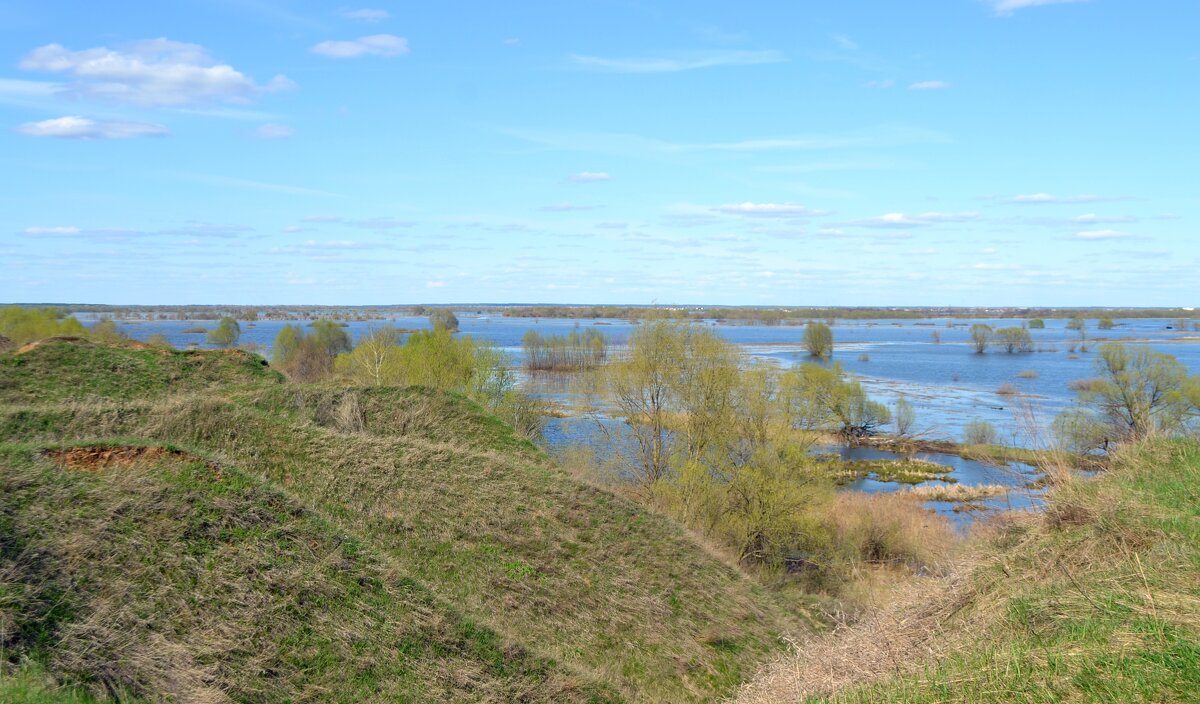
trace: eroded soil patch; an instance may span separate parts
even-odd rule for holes
[[[217,464],[181,450],[158,447],[136,446],[83,446],[59,450],[46,450],[43,455],[70,470],[97,473],[115,467],[125,467],[141,461],[155,461],[166,458],[203,464],[211,470],[216,478],[220,478],[221,472]]]

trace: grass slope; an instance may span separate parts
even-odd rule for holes
[[[279,373],[270,369],[261,357],[241,350],[211,351],[190,350],[182,351],[130,342],[122,345],[108,345],[77,338],[52,338],[30,346],[25,352],[0,353],[0,403],[29,403],[106,398],[132,400],[156,397],[171,393],[239,384],[280,383],[283,379]]]
[[[6,649],[14,648],[100,693],[146,693],[150,698],[186,701],[473,701],[477,700],[586,701],[605,698],[601,687],[592,686],[518,647],[506,646],[497,634],[457,614],[391,564],[280,493],[243,474],[180,454],[163,454],[87,468],[65,468],[30,447],[0,445],[0,519],[4,541],[0,557],[5,586],[0,602],[8,619]]]
[[[1095,480],[1074,480],[1049,494],[1047,512],[1017,520],[984,546],[980,564],[942,597],[927,591],[917,607],[842,637],[887,657],[846,651],[844,659],[862,666],[846,677],[811,665],[824,652],[839,651],[842,641],[819,641],[745,690],[740,701],[747,703],[792,701],[875,702],[1200,702],[1200,442],[1186,440],[1154,442],[1121,455],[1112,469]],[[876,672],[900,669],[908,673],[863,686]],[[921,657],[924,652],[942,653],[928,661]]]
[[[677,525],[614,496],[579,483],[552,466],[541,453],[465,399],[414,389],[347,389],[235,385],[220,391],[128,403],[72,403],[57,407],[10,404],[0,409],[0,432],[10,438],[43,443],[130,436],[190,447],[281,491],[429,591],[432,596],[510,643],[574,674],[582,682],[604,684],[624,699],[646,701],[706,701],[729,693],[803,621],[744,576],[707,553]],[[24,381],[20,392],[36,397],[37,391]]]

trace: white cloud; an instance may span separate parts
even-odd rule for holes
[[[68,74],[77,79],[65,87],[66,92],[78,96],[151,107],[180,107],[225,102],[245,102],[264,92],[292,88],[295,84],[280,74],[263,86],[229,65],[216,63],[202,46],[160,38],[136,42],[119,51],[100,47],[73,52],[58,44],[51,44],[35,49],[23,58],[18,66],[24,70]]]
[[[165,126],[149,123],[114,121],[96,121],[80,116],[66,116],[57,118],[25,123],[17,127],[16,131],[27,136],[69,139],[124,139],[138,137],[154,137],[165,136],[170,133]]]
[[[600,208],[602,206],[590,205],[584,205],[567,202],[557,204],[549,205],[541,207],[540,210],[550,212],[566,212],[592,210]]]
[[[940,80],[928,80],[913,83],[909,85],[909,89],[914,90],[932,90],[945,89],[950,87],[950,83]]]
[[[1072,218],[1072,223],[1085,224],[1100,224],[1127,223],[1136,222],[1137,218],[1130,216],[1102,216],[1095,214],[1084,214]]]
[[[1111,200],[1116,200],[1116,198],[1096,195],[1057,196],[1046,193],[1035,193],[1018,195],[1005,200],[1006,202],[1018,204],[1065,204],[1099,202]]]
[[[426,288],[439,288],[447,286],[447,282],[431,280],[426,282]]]
[[[603,172],[595,172],[583,171],[567,177],[567,181],[580,183],[597,182],[602,182],[611,180],[610,174]]]
[[[890,79],[883,80],[873,80],[867,81],[864,85],[869,88],[876,88],[889,89],[895,86],[895,81]]]
[[[585,69],[621,73],[657,73],[685,71],[720,66],[769,64],[782,62],[786,60],[781,52],[769,50],[767,51],[729,51],[699,54],[691,53],[662,57],[622,58],[610,58],[572,54],[569,58],[573,64]]]
[[[1103,240],[1129,238],[1131,235],[1125,232],[1111,229],[1102,229],[1104,230],[1083,231],[1076,233],[1075,238],[1083,240]]]
[[[1086,0],[992,0],[991,4],[996,15],[1003,16],[1011,15],[1015,10],[1031,7],[1058,4],[1063,4],[1088,1]]]
[[[833,40],[840,48],[851,51],[859,49],[859,45],[845,34],[834,34],[830,36]]]
[[[81,228],[72,226],[64,227],[29,227],[24,230],[24,234],[37,237],[44,236],[78,236],[84,232]]]
[[[875,217],[857,220],[846,224],[862,227],[879,228],[900,228],[919,227],[937,223],[960,222],[967,222],[978,218],[978,213],[972,212],[951,213],[927,212],[919,215],[908,216],[903,213],[889,213]]]
[[[510,37],[503,40],[502,44],[506,46],[513,47],[520,46],[522,43],[521,39],[516,37]]]
[[[267,123],[259,127],[252,132],[252,136],[259,139],[266,139],[271,140],[292,138],[297,132],[289,126],[276,123]]]
[[[343,10],[338,13],[344,18],[374,23],[376,23],[390,18],[390,14],[387,10],[379,9],[371,9],[363,8],[365,9]]]
[[[406,38],[388,34],[378,34],[345,41],[325,41],[317,44],[310,50],[314,53],[331,58],[356,58],[364,56],[394,57],[408,54],[410,50]]]
[[[803,205],[790,203],[762,203],[745,202],[738,204],[725,204],[712,209],[725,214],[741,215],[757,217],[774,217],[791,218],[829,215],[830,211],[823,210],[815,210]]]

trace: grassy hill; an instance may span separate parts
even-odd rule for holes
[[[0,359],[0,476],[20,489],[4,516],[39,541],[38,555],[71,548],[73,575],[54,572],[51,565],[23,576],[24,582],[80,601],[69,617],[23,616],[43,636],[12,647],[35,656],[55,677],[89,682],[105,676],[96,662],[59,657],[73,651],[69,637],[113,604],[103,596],[139,569],[176,586],[139,596],[130,621],[185,642],[214,642],[177,655],[194,666],[196,685],[224,691],[235,701],[257,700],[274,677],[298,700],[332,701],[381,686],[394,700],[560,701],[564,700],[709,701],[729,693],[805,623],[799,605],[785,604],[709,553],[674,523],[568,477],[531,446],[466,399],[418,389],[353,389],[283,385],[257,360],[220,352],[170,353],[126,347],[53,343]],[[94,472],[72,470],[41,451],[79,444],[186,448],[187,454],[162,454]],[[69,496],[129,531],[128,543],[107,541],[88,547],[78,534],[58,545],[48,529],[74,516]],[[174,684],[135,672],[114,677],[136,695],[158,700]],[[256,608],[286,615],[280,626],[256,631]],[[315,582],[310,592],[292,584],[291,573]],[[175,508],[133,510],[160,500]],[[116,368],[120,379],[92,380]],[[401,628],[407,635],[399,648],[393,635]],[[154,526],[154,540],[135,526]],[[226,614],[223,619],[200,619],[207,612]]]
[[[744,704],[809,701],[856,702],[1200,702],[1200,443],[1194,440],[1158,441],[1128,451],[1098,480],[1076,480],[1057,488],[1049,497],[1047,512],[1018,519],[976,546],[978,564],[942,591],[926,586],[908,606],[835,635],[816,638],[746,689],[738,700]]]

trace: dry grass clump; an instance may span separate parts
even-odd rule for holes
[[[1014,396],[1020,394],[1020,390],[1012,384],[1005,383],[996,389],[995,394],[1002,396]]]
[[[1016,374],[1017,378],[1026,379],[1034,379],[1039,377],[1039,373],[1034,370],[1024,370]]]
[[[970,502],[978,501],[983,499],[1006,495],[1010,489],[1005,486],[997,484],[971,485],[955,484],[947,485],[927,485],[911,487],[904,491],[905,495],[911,496],[923,501]]]
[[[831,516],[838,543],[851,549],[858,559],[869,564],[904,564],[923,571],[940,571],[949,560],[957,541],[946,519],[922,507],[919,500],[905,492],[867,494],[862,492],[846,492],[839,495]]]

